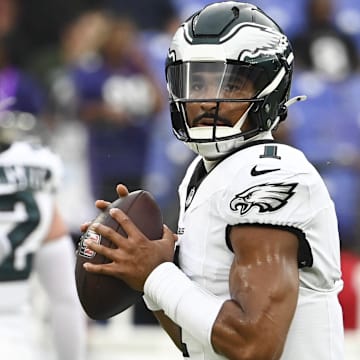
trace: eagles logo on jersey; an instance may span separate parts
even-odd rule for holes
[[[253,207],[258,207],[260,213],[271,212],[283,207],[294,194],[294,190],[298,184],[296,183],[285,184],[281,183],[267,183],[254,186],[238,194],[231,200],[230,205],[231,210],[236,211],[240,211],[240,215],[243,215],[250,211]]]

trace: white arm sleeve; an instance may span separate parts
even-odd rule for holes
[[[85,355],[86,343],[86,317],[83,311],[77,295],[74,271],[75,265],[75,256],[73,244],[69,236],[64,236],[60,238],[44,244],[37,254],[35,260],[35,269],[39,277],[39,281],[45,290],[49,299],[54,341],[58,360],[83,360],[87,357]]]
[[[224,300],[205,290],[192,281],[174,264],[169,262],[165,262],[157,266],[150,274],[146,280],[144,286],[144,293],[151,302],[163,309],[166,315],[182,328],[188,332],[202,344],[211,353],[215,353],[211,343],[211,333],[218,314],[223,304]]]

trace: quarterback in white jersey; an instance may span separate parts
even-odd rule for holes
[[[177,237],[165,226],[163,238],[157,241],[148,240],[121,211],[112,209],[112,215],[127,233],[127,239],[103,225],[93,225],[95,230],[115,243],[116,248],[110,249],[92,242],[88,244],[90,248],[108,257],[112,262],[106,265],[84,264],[86,270],[119,277],[136,289],[144,292],[144,300],[186,358],[206,360],[230,359],[235,360],[343,360],[343,332],[342,311],[337,297],[343,286],[340,268],[340,248],[335,208],[323,180],[301,151],[274,141],[272,133],[287,116],[288,106],[304,97],[289,99],[294,58],[290,43],[278,25],[257,7],[247,3],[226,1],[208,5],[185,21],[175,34],[169,50],[166,68],[172,123],[175,136],[199,155],[189,167],[179,189],[180,211]],[[127,188],[119,184],[117,191],[120,196],[127,196]],[[97,202],[99,208],[107,203]]]
[[[56,194],[61,177],[62,167],[60,159],[47,148],[24,141],[15,141],[6,135],[9,131],[9,119],[4,119],[9,115],[14,122],[19,114],[3,112],[0,115],[0,274],[0,358],[23,359],[39,359],[39,353],[35,341],[31,306],[33,299],[31,276],[35,273],[49,298],[51,322],[54,333],[48,335],[53,339],[58,359],[84,359],[85,354],[86,328],[85,318],[77,297],[74,276],[74,246],[56,206]],[[11,129],[13,135],[19,129]],[[31,116],[29,113],[21,116]]]
[[[179,223],[179,263],[183,271],[203,288],[225,300],[231,297],[229,290],[229,276],[234,257],[231,241],[228,234],[232,226],[238,227],[252,225],[276,228],[291,232],[296,235],[299,244],[297,257],[299,272],[299,292],[296,311],[288,333],[282,359],[337,359],[341,351],[342,317],[337,295],[342,287],[339,256],[339,243],[336,217],[333,203],[323,182],[318,173],[301,152],[291,147],[268,140],[259,140],[248,145],[222,161],[207,174],[203,160],[197,158],[190,167],[180,188],[180,197],[181,211]],[[202,346],[189,333],[182,331],[182,338],[189,352],[201,353]],[[270,257],[265,260],[270,263],[277,260]],[[266,281],[273,281],[271,273]],[[252,283],[244,285],[251,290]],[[259,263],[253,265],[261,267],[259,257]],[[268,246],[265,238],[264,246]]]

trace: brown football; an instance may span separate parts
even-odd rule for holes
[[[105,246],[112,247],[116,247],[112,242],[91,230],[91,224],[88,231],[82,237],[79,243],[76,259],[76,264],[75,273],[77,290],[80,301],[85,311],[90,318],[97,320],[104,320],[122,312],[141,299],[142,293],[131,288],[127,284],[121,280],[110,276],[89,273],[84,270],[83,265],[86,261],[96,264],[101,264],[109,262],[107,258],[91,250],[84,244],[84,240],[89,238]],[[118,208],[125,212],[134,223],[149,239],[153,240],[160,239],[163,233],[163,218],[159,207],[153,197],[149,192],[142,190],[138,190],[116,200],[112,203],[98,215],[94,221],[109,226],[126,237],[126,234],[115,220],[109,215],[109,210],[114,207]]]

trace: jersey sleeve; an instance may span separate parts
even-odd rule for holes
[[[321,179],[316,173],[308,172],[296,173],[282,169],[278,171],[252,178],[248,177],[248,181],[239,181],[236,177],[224,191],[223,204],[225,207],[224,219],[228,225],[251,224],[263,224],[286,227],[291,227],[303,230],[306,224],[322,206],[329,203],[329,199]],[[218,204],[219,208],[223,205]]]
[[[328,214],[333,214],[333,204],[319,175],[311,172],[296,174],[284,170],[271,174],[267,174],[242,185],[235,181],[224,192],[225,220],[228,225],[226,229],[226,243],[232,251],[231,241],[228,237],[228,231],[231,226],[252,225],[277,227],[293,233],[299,239],[298,258],[298,268],[313,267],[313,248],[318,247],[321,241],[317,234],[326,233],[326,224],[328,220]]]

